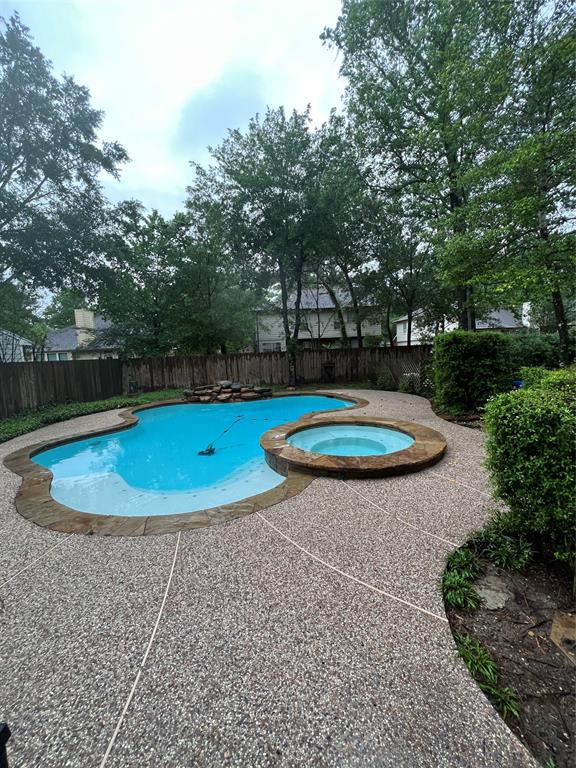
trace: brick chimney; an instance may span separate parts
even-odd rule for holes
[[[74,312],[75,322],[75,326],[77,330],[77,338],[79,346],[83,346],[92,341],[95,337],[95,319],[93,310],[79,309],[75,309]]]

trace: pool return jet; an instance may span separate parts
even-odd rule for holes
[[[242,419],[244,415],[239,415],[226,429],[212,441],[207,445],[205,449],[199,451],[197,455],[206,456],[210,456],[215,453],[216,449],[214,444],[222,437],[228,432],[232,429],[232,427]]]

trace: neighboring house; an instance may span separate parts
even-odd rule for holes
[[[27,362],[33,360],[33,342],[10,331],[0,330],[0,363],[21,362]]]
[[[476,320],[476,331],[489,330],[496,330],[506,332],[511,332],[523,329],[527,326],[509,310],[495,310],[484,320]],[[411,339],[411,345],[415,346],[431,343],[436,330],[430,326],[426,327],[419,322],[422,314],[422,310],[416,310],[413,316]],[[407,346],[408,317],[404,316],[395,321],[396,329],[395,342],[397,346]],[[458,322],[445,322],[441,331],[451,331],[458,328]]]
[[[305,348],[312,348],[320,345],[336,347],[342,345],[342,331],[340,319],[334,303],[328,292],[322,288],[303,288],[301,299],[301,322],[297,343]],[[256,311],[256,348],[258,352],[286,351],[286,341],[283,326],[281,309],[275,306]],[[350,346],[357,347],[358,343],[354,314],[351,307],[350,295],[346,291],[336,290],[335,292],[344,317],[346,334]],[[381,324],[367,318],[361,325],[363,336],[380,336],[382,332]],[[290,324],[292,329],[294,323],[294,314],[295,298],[291,295],[288,305],[290,312]],[[363,314],[369,315],[371,307],[362,306]]]
[[[84,360],[118,357],[118,349],[107,338],[107,334],[112,326],[110,322],[90,310],[74,310],[75,325],[49,332],[45,346],[45,359],[49,361]]]

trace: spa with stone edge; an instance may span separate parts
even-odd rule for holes
[[[374,476],[418,470],[440,459],[447,445],[439,433],[417,424],[358,415],[366,400],[322,393],[293,393],[271,396],[269,391],[235,385],[230,394],[221,384],[186,393],[188,401],[173,401],[129,409],[120,414],[124,423],[115,428],[53,442],[37,444],[7,456],[5,464],[24,478],[16,502],[19,512],[28,519],[55,530],[116,535],[138,535],[215,524],[262,509],[303,490],[315,475]]]

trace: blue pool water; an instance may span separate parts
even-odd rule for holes
[[[128,430],[89,438],[44,451],[34,456],[33,460],[53,473],[51,496],[64,505],[83,512],[131,516],[172,514],[190,512],[240,500],[273,488],[286,479],[268,467],[259,444],[260,435],[272,427],[295,420],[306,413],[350,407],[351,402],[323,396],[307,395],[277,398],[254,402],[200,405],[175,405],[144,410],[138,413],[139,424]],[[216,452],[211,456],[199,456],[198,452],[229,427],[229,431],[216,440]]]
[[[408,435],[398,431],[380,427],[357,425],[329,425],[331,426],[315,427],[295,433],[287,439],[290,444],[305,451],[338,456],[365,456],[389,454],[409,447],[414,443],[414,439]]]

